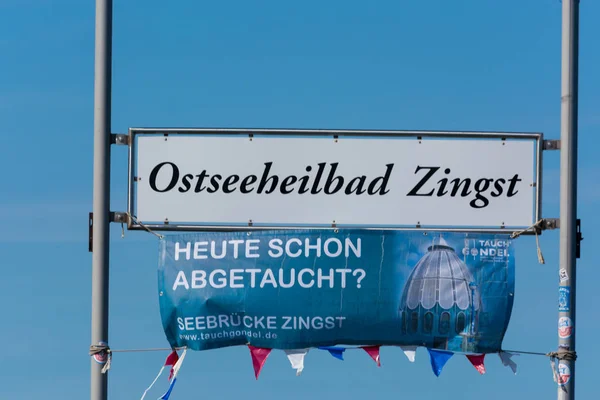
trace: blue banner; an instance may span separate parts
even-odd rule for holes
[[[202,350],[249,344],[260,348],[289,349],[342,345],[413,345],[458,352],[486,353],[499,351],[510,319],[514,293],[514,247],[509,235],[486,235],[458,233],[346,230],[337,232],[326,230],[280,230],[250,232],[209,232],[166,236],[160,243],[158,278],[160,309],[164,331],[171,346]]]

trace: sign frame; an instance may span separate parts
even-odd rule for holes
[[[250,138],[256,136],[289,137],[313,137],[338,139],[343,137],[364,138],[395,138],[414,139],[420,141],[428,139],[496,139],[500,141],[519,140],[529,140],[534,142],[534,166],[532,164],[534,181],[533,212],[534,220],[529,227],[518,228],[520,234],[541,234],[543,229],[532,225],[541,220],[542,210],[542,171],[544,146],[543,133],[539,132],[460,131],[400,130],[348,130],[326,129],[264,129],[242,128],[130,128],[127,137],[129,150],[128,159],[127,230],[171,231],[180,232],[260,230],[279,229],[346,229],[411,230],[425,231],[491,233],[507,233],[516,229],[502,226],[486,227],[408,226],[391,226],[340,224],[317,225],[313,224],[300,225],[296,224],[267,224],[255,225],[251,221],[243,223],[218,225],[212,224],[191,224],[170,223],[167,219],[161,223],[138,221],[135,214],[136,188],[137,179],[135,175],[137,140],[138,136],[169,136],[174,135],[197,136],[204,135],[232,137],[239,136]]]

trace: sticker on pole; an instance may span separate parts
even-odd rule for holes
[[[108,352],[105,350],[103,350],[93,355],[94,360],[99,364],[104,364],[107,362],[108,356]],[[98,344],[100,346],[108,346],[107,342],[100,341]]]
[[[569,367],[567,363],[566,363],[562,361],[558,363],[558,381],[557,383],[561,386],[563,386],[567,384],[570,380],[571,376],[571,372]]]
[[[560,283],[565,282],[569,280],[569,278],[568,274],[566,270],[567,269],[561,268],[559,272]]]
[[[566,312],[570,311],[570,287],[562,286],[560,287],[559,288],[559,311],[562,312]]]
[[[558,327],[559,337],[562,339],[566,339],[571,337],[572,333],[573,326],[572,321],[569,317],[561,317],[560,319],[559,317]]]

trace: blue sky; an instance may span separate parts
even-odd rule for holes
[[[176,2],[128,0],[114,3],[113,132],[125,132],[131,126],[340,128],[541,131],[549,138],[559,138],[561,1],[519,0],[491,1],[336,1]],[[87,249],[87,214],[92,208],[94,1],[65,0],[5,0],[0,3],[0,117],[2,132],[0,211],[0,251],[3,255],[1,354],[2,398],[88,398],[89,390],[91,256]],[[240,347],[187,355],[173,399],[197,397],[287,399],[437,398],[450,395],[460,399],[553,398],[557,392],[546,357],[519,355],[519,374],[515,376],[493,355],[487,361],[487,375],[480,376],[463,356],[451,359],[438,379],[433,375],[424,348],[418,351],[416,364],[409,363],[399,349],[383,348],[381,369],[364,354],[350,353],[343,364],[324,353],[309,353],[303,375],[297,378],[282,353],[271,354],[258,382],[254,378],[248,349]],[[581,1],[579,203],[585,240],[578,268],[577,391],[585,399],[596,394],[597,316],[599,270],[593,261],[598,239],[600,195],[597,132],[600,128],[600,54],[598,50],[600,2]],[[127,232],[122,240],[118,224],[112,226],[110,344],[114,349],[165,347],[156,294],[157,238],[144,232]],[[546,265],[537,264],[534,238],[518,239],[515,306],[504,344],[505,349],[547,352],[557,347],[558,231],[550,231],[540,238]],[[167,353],[116,354],[110,374],[111,399],[139,398],[159,369]],[[544,217],[558,217],[558,151],[547,154],[544,175]],[[113,148],[112,209],[125,210],[127,149]]]

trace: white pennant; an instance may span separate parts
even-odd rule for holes
[[[182,353],[178,360],[173,367],[173,375],[172,379],[175,379],[180,369],[182,363],[186,355],[187,349],[188,348],[185,348]]]
[[[498,354],[504,366],[509,366],[515,375],[516,373],[517,375],[517,364],[510,358],[513,356],[519,355],[517,354],[510,353],[502,351],[498,353]]]
[[[296,375],[299,376],[304,368],[304,359],[309,350],[310,349],[297,349],[295,350],[284,350],[291,364],[292,368],[296,370]]]
[[[416,352],[417,346],[400,346],[406,356],[410,362],[415,362]]]
[[[559,381],[558,377],[559,377],[558,371],[556,365],[554,358],[551,358],[550,361],[552,371],[553,375],[553,379],[555,383],[558,383]]]

